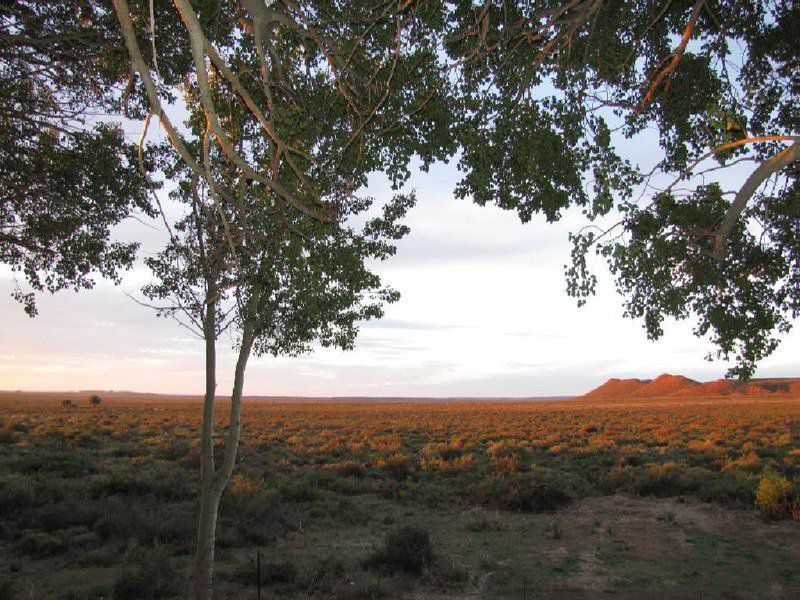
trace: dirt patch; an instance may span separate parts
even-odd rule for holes
[[[449,551],[475,561],[476,569],[485,571],[472,597],[496,598],[594,598],[600,595],[615,598],[800,598],[800,525],[790,522],[768,523],[750,511],[728,509],[691,500],[642,498],[616,495],[586,499],[555,513],[527,515],[499,513],[506,529],[475,534],[466,542],[442,531]]]

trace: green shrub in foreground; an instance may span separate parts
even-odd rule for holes
[[[398,571],[414,574],[419,574],[434,561],[434,557],[429,531],[423,528],[411,525],[406,525],[387,534],[383,547],[378,549],[364,561],[364,567],[369,568],[384,569],[391,572]]]
[[[162,598],[169,598],[179,595],[180,591],[171,562],[161,551],[155,551],[143,560],[136,568],[123,570],[114,583],[114,600],[152,600]]]

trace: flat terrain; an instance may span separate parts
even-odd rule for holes
[[[800,524],[791,517],[800,482],[800,398],[785,395],[583,399],[529,402],[356,402],[252,401],[244,403],[244,430],[237,473],[222,503],[218,541],[217,598],[256,598],[257,555],[261,555],[262,598],[598,598],[800,598]],[[166,398],[149,395],[104,394],[100,406],[89,405],[89,393],[58,394],[0,393],[0,598],[178,598],[186,595],[194,532],[200,404],[190,397]],[[756,490],[764,476],[784,479],[792,489],[781,496],[775,519],[767,519],[754,505]],[[220,436],[224,431],[226,404],[218,412]]]

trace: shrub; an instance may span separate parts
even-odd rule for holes
[[[0,600],[14,600],[18,597],[17,588],[13,579],[5,575],[0,575]]]
[[[153,468],[146,470],[131,468],[119,468],[104,474],[93,481],[92,486],[92,493],[96,497],[117,495],[127,497],[152,495],[162,500],[173,501],[194,499],[195,493],[188,478],[182,477],[180,473],[170,469]]]
[[[23,520],[29,526],[51,532],[79,526],[92,527],[100,515],[100,510],[97,504],[87,501],[80,503],[74,500],[70,500],[41,506],[33,511],[26,511]]]
[[[422,570],[433,562],[434,556],[429,532],[425,529],[417,526],[407,525],[388,533],[383,546],[377,550],[364,561],[364,567],[369,568],[385,569],[391,572],[398,571],[414,574],[420,574]]]
[[[365,474],[365,469],[363,464],[354,460],[347,460],[333,464],[331,468],[343,477],[348,477],[363,478]]]
[[[94,530],[103,540],[123,540],[136,539],[142,543],[148,544],[157,541],[188,544],[195,532],[194,516],[189,509],[173,505],[147,505],[139,501],[135,502],[113,498],[106,501],[106,514],[95,523]]]
[[[375,466],[388,474],[389,476],[398,481],[404,480],[410,473],[411,468],[409,455],[401,453],[396,453],[375,462]]]
[[[12,444],[17,442],[17,436],[14,430],[14,421],[10,420],[4,420],[0,426],[0,444]]]
[[[297,578],[297,569],[293,563],[289,561],[281,561],[277,562],[269,562],[261,565],[261,582],[266,585],[293,583]]]
[[[249,477],[243,474],[234,474],[228,487],[228,493],[234,496],[252,496],[257,494],[263,490],[263,484],[262,482]]]
[[[114,599],[119,600],[144,600],[173,597],[179,594],[178,582],[175,577],[175,573],[170,562],[163,552],[156,551],[149,555],[135,569],[122,571],[114,583]]]
[[[501,531],[505,530],[506,528],[502,521],[499,519],[499,515],[492,518],[488,517],[485,513],[479,513],[478,515],[466,523],[465,528],[466,530],[474,532]]]
[[[306,589],[310,596],[317,597],[311,593],[314,592],[328,594],[335,598],[341,595],[338,591],[339,585],[345,578],[345,569],[343,563],[338,559],[332,556],[328,556],[321,559],[306,575],[300,585]]]
[[[508,455],[492,456],[490,460],[490,468],[494,473],[503,474],[509,474],[517,472],[521,470],[521,465],[518,456],[512,454]]]
[[[63,550],[66,547],[61,539],[53,535],[42,532],[29,533],[23,536],[18,543],[18,547],[21,552],[32,557],[41,557],[53,555]]]
[[[98,395],[95,394],[90,396],[89,401],[90,405],[95,406],[99,406],[102,402],[102,398]]]
[[[318,482],[309,477],[302,477],[279,486],[279,490],[280,498],[288,502],[311,502],[317,499],[319,494]]]
[[[15,477],[11,476],[0,480],[0,516],[8,514],[18,510],[32,505],[34,498],[33,487],[29,479],[22,477]]]
[[[237,539],[259,545],[268,543],[286,531],[288,527],[280,499],[274,491],[268,490],[260,493],[249,495],[230,495],[225,498],[222,513],[229,515],[230,520],[234,523],[238,534]]]
[[[491,478],[482,482],[478,487],[478,499],[482,502],[500,509],[532,512],[554,510],[562,506],[568,505],[573,499],[573,493],[568,489],[566,481],[560,482],[550,477],[542,477],[516,473],[509,476]]]
[[[766,518],[783,518],[789,516],[792,510],[792,484],[788,479],[773,472],[768,472],[760,479],[755,495],[756,496],[755,503],[756,507]]]
[[[710,477],[702,484],[698,494],[701,500],[714,503],[732,505],[744,507],[751,506],[756,487],[754,478],[741,478],[722,475],[714,477]]]
[[[665,497],[696,493],[706,480],[709,473],[706,469],[690,467],[677,463],[670,462],[662,464],[651,464],[643,468],[636,469],[631,482],[631,491],[639,495]]]

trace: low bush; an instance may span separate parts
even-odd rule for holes
[[[538,512],[552,510],[570,504],[577,494],[566,481],[561,482],[549,475],[545,477],[528,474],[517,473],[506,476],[500,477],[495,476],[481,482],[476,488],[478,502],[503,510],[509,510],[527,512]]]
[[[136,568],[123,570],[117,578],[114,584],[114,599],[119,600],[149,600],[174,597],[180,594],[179,585],[171,562],[163,552],[153,550]]]
[[[33,528],[42,529],[48,532],[54,532],[73,527],[83,526],[89,528],[93,527],[100,515],[101,510],[97,503],[89,501],[79,502],[72,500],[48,504],[25,512],[21,520],[24,525]]]
[[[318,561],[306,574],[306,576],[299,583],[310,597],[316,597],[316,594],[321,594],[330,595],[335,598],[341,595],[338,591],[345,579],[345,568],[343,563],[337,558],[331,556],[327,556]]]
[[[651,464],[644,468],[637,468],[634,472],[629,491],[638,495],[664,497],[694,494],[698,492],[703,484],[712,473],[705,468],[691,467],[677,463],[665,463],[663,464]]]
[[[156,542],[174,542],[185,546],[190,544],[195,532],[195,524],[193,512],[187,507],[171,505],[166,506],[114,498],[106,500],[106,514],[95,523],[94,530],[104,540],[124,540],[137,539],[140,543],[149,544]]]
[[[18,597],[17,588],[14,579],[4,574],[0,574],[0,600],[16,600]]]
[[[791,482],[786,478],[774,472],[767,472],[760,480],[755,493],[755,506],[765,517],[775,519],[788,517],[791,514],[795,504],[793,497],[793,487]]]
[[[60,538],[48,533],[42,532],[33,532],[24,535],[18,542],[17,546],[20,552],[32,557],[44,557],[59,553],[65,549],[65,544]]]
[[[273,540],[287,530],[287,524],[283,507],[279,497],[274,491],[269,490],[249,495],[227,495],[223,500],[222,514],[229,516],[231,521],[235,526],[238,535],[246,541],[253,544],[264,544]]]
[[[718,504],[744,507],[752,505],[755,489],[757,484],[755,478],[749,478],[745,479],[723,475],[717,476],[709,476],[702,484],[697,494],[701,500]]]
[[[152,495],[163,500],[178,500],[193,499],[196,493],[185,476],[181,478],[181,473],[161,468],[153,468],[145,471],[130,469],[118,469],[99,477],[93,482],[92,489],[94,497],[115,495],[128,497]]]
[[[383,546],[375,550],[363,563],[366,568],[375,568],[391,572],[400,571],[412,574],[419,574],[434,561],[434,557],[430,534],[427,529],[411,525],[407,525],[387,533]]]
[[[506,529],[506,527],[499,518],[498,516],[492,517],[487,516],[486,513],[481,512],[466,523],[465,528],[468,531],[475,532],[502,531]]]
[[[362,463],[354,460],[348,460],[337,463],[335,463],[330,467],[341,476],[346,477],[363,478],[365,474],[365,468]]]
[[[325,477],[318,475],[315,471],[311,471],[298,478],[298,477],[284,481],[278,488],[281,499],[291,503],[296,502],[311,502],[317,499],[320,494],[320,487],[322,483],[329,484],[335,476],[327,472]]]
[[[14,429],[14,423],[11,419],[0,421],[0,444],[13,444],[18,441],[18,437]]]
[[[407,478],[411,470],[411,459],[408,455],[401,453],[394,453],[384,458],[378,459],[375,464],[377,468],[387,473],[392,478],[398,481],[401,481]]]
[[[9,476],[0,479],[0,516],[4,516],[32,505],[34,500],[34,492],[32,483],[28,478],[15,476]]]
[[[270,585],[277,584],[286,584],[295,582],[298,575],[296,566],[291,561],[281,561],[277,562],[268,562],[261,565],[261,580],[262,584]]]

